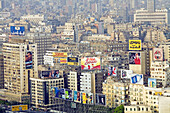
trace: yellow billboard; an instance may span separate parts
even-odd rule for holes
[[[83,103],[84,104],[86,104],[86,99],[87,101],[86,94],[87,93],[82,93]]]
[[[53,52],[53,57],[67,57],[67,53],[65,52]]]
[[[129,50],[141,50],[142,49],[141,45],[142,46],[141,40],[129,40]]]
[[[60,60],[60,64],[66,64],[67,62],[67,58],[61,58]]]
[[[28,110],[28,105],[15,105],[17,106],[12,106],[12,111],[24,111]]]

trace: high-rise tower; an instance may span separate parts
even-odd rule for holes
[[[155,12],[155,0],[147,0],[147,8],[148,12]]]
[[[35,44],[31,44],[28,42],[22,39],[11,39],[11,42],[7,43],[3,43],[3,49],[4,67],[4,87],[5,91],[4,93],[6,98],[10,101],[14,101],[21,102],[25,101],[29,99],[30,87],[30,82],[29,78],[31,77],[35,77],[35,79],[38,75],[37,60],[37,45]]]

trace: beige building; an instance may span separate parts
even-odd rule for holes
[[[157,86],[160,87],[164,86],[164,87],[168,84],[170,84],[169,75],[169,71],[170,73],[169,69],[169,65],[167,61],[162,61],[164,62],[158,61],[152,61],[150,69],[150,74],[152,79],[153,78],[157,79]]]
[[[144,41],[148,41],[149,43],[149,41],[156,42],[160,42],[164,41],[165,43],[166,39],[166,38],[164,34],[164,31],[160,30],[150,29],[148,29],[146,35],[144,39]]]
[[[161,43],[159,47],[163,49],[163,51],[164,59],[169,62],[170,62],[170,42],[164,42],[166,43]]]
[[[108,106],[112,108],[112,107],[116,107],[122,104],[124,104],[128,103],[128,90],[129,88],[128,83],[115,82],[112,77],[109,76],[103,84],[103,94],[107,95],[106,96],[106,106]]]
[[[71,71],[70,72],[68,76],[68,88],[71,90],[77,91],[78,87],[77,89],[77,74],[79,73]]]
[[[130,98],[130,106],[128,106],[128,109],[130,108],[135,108],[132,106],[146,106],[148,108],[148,112],[151,111],[157,113],[159,112],[159,101],[160,95],[161,97],[164,91],[162,88],[152,88],[146,87],[143,85],[134,84],[130,84],[129,88],[130,96],[129,94]],[[134,110],[134,109],[132,111],[135,113],[137,113]],[[146,111],[145,107],[143,111],[145,111],[146,113]],[[127,110],[127,112],[130,112],[131,110]]]
[[[163,96],[159,96],[159,113],[169,113],[170,109],[170,88],[166,88],[165,87]]]
[[[9,101],[11,100],[21,102],[26,101],[29,97],[30,89],[29,78],[32,77],[37,77],[38,73],[37,64],[37,45],[35,44],[31,44],[22,39],[12,39],[10,43],[3,43],[3,48],[4,66],[4,81],[5,95]],[[29,57],[30,52],[32,54],[32,58]],[[28,62],[26,58],[31,58],[30,59],[29,62]],[[27,54],[27,57],[26,56]]]
[[[149,106],[141,105],[136,105],[138,106],[134,105],[129,105],[131,106],[124,106],[124,113],[152,113],[152,111],[151,111]]]
[[[103,41],[110,40],[111,36],[107,36],[100,34],[101,35],[96,34],[95,35],[89,36],[85,36],[84,39],[88,41]]]
[[[132,82],[129,86],[129,93],[130,99],[129,99],[131,104],[134,105],[143,105],[144,104],[143,101],[143,93],[144,85],[138,84],[132,84]]]
[[[31,82],[31,105],[32,103],[34,107],[42,109],[47,109],[51,107],[52,105],[56,105],[53,103],[54,95],[52,93],[52,89],[53,87],[64,88],[64,78],[58,78],[46,79],[30,78]]]
[[[144,104],[150,106],[151,110],[155,112],[156,113],[160,112],[159,111],[159,95],[160,97],[163,93],[163,89],[161,88],[152,88],[144,87],[143,93],[144,97],[143,95]]]

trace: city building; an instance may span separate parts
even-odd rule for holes
[[[22,19],[20,20],[26,20],[33,23],[38,24],[40,24],[38,23],[44,20],[44,15],[37,14],[39,15],[27,15],[19,17]]]
[[[69,75],[68,75],[68,89],[70,89],[70,90],[78,91],[79,88],[78,88],[78,77],[80,76],[80,73],[71,71],[69,72]],[[80,86],[79,87],[80,87]]]
[[[169,88],[165,88],[164,91],[163,96],[159,96],[159,113],[168,113],[170,110],[169,105],[170,107],[170,89]]]
[[[26,36],[29,41],[33,43],[37,43],[37,55],[38,59],[37,57],[38,63],[38,65],[43,64],[44,64],[44,56],[47,50],[52,47],[52,43],[51,34],[45,33],[27,33]]]
[[[170,16],[170,12],[169,9],[155,10],[155,12],[148,12],[148,10],[140,9],[142,10],[136,10],[136,13],[134,15],[134,22],[144,23],[149,24],[170,24],[170,19],[169,21]]]
[[[27,101],[29,100],[30,88],[30,83],[29,78],[31,77],[35,77],[35,79],[38,75],[37,60],[37,46],[36,44],[28,43],[30,42],[23,40],[25,39],[11,39],[11,42],[7,43],[3,43],[3,55],[4,61],[3,59],[4,65],[4,82],[5,96],[8,100],[9,101],[13,101],[22,102]]]
[[[169,69],[169,63],[166,61],[161,61],[163,62],[159,61],[152,61],[150,69],[150,72],[151,78],[155,78],[157,80],[156,83],[158,87],[165,87],[165,86],[170,84],[170,80],[169,73],[170,72]]]
[[[92,91],[92,73],[88,72],[82,72],[80,78],[80,91],[87,93],[91,93]]]
[[[128,95],[129,86],[128,83],[118,82],[114,81],[112,77],[110,75],[103,83],[103,94],[107,95],[106,96],[106,105],[112,108],[115,107],[116,107],[122,104],[127,104],[129,100]]]
[[[147,0],[147,11],[150,12],[155,12],[155,0]]]
[[[30,78],[31,82],[31,94],[30,92],[31,100],[31,104],[36,108],[45,109],[43,110],[48,109],[56,104],[53,103],[53,99],[56,97],[53,95],[52,88],[58,87],[56,88],[64,88],[64,78],[51,78],[53,79],[49,78],[50,79],[46,78],[42,79],[36,78]]]
[[[108,77],[107,72],[94,72],[92,75],[92,91],[95,95],[95,93],[102,94],[103,88],[103,83],[107,78]]]

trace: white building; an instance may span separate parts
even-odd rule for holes
[[[160,10],[155,10],[155,12],[149,12],[148,10],[140,9],[142,10],[137,10],[135,14],[134,15],[134,22],[146,23],[155,24],[170,24],[170,11],[168,9]]]
[[[27,20],[36,24],[37,24],[42,21],[44,20],[44,15],[37,14],[39,15],[29,15],[21,16],[21,20]]]
[[[68,76],[68,88],[71,90],[77,91],[77,74],[79,73],[71,71],[70,72]]]
[[[81,73],[80,80],[80,91],[84,92],[89,93],[92,91],[91,86],[92,82],[91,84],[91,79],[92,73],[86,72],[87,73],[83,72],[85,73]]]

